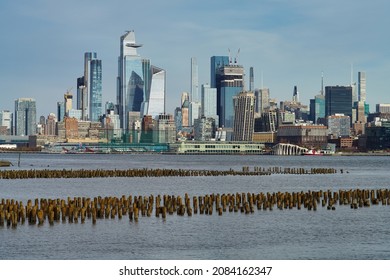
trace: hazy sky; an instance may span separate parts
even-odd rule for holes
[[[97,52],[103,64],[103,102],[116,100],[117,58],[119,54],[119,38],[127,30],[135,30],[137,42],[145,45],[137,51],[144,57],[151,59],[152,64],[167,70],[167,112],[172,114],[175,107],[179,106],[181,92],[190,90],[190,58],[197,57],[199,67],[199,83],[209,83],[210,57],[214,55],[228,55],[228,48],[234,58],[240,48],[238,60],[245,68],[247,81],[249,77],[249,67],[254,66],[255,87],[261,87],[261,73],[263,73],[264,88],[269,86],[271,97],[280,100],[291,100],[294,85],[298,86],[301,101],[308,105],[310,99],[320,91],[322,70],[325,85],[348,85],[351,79],[351,63],[354,70],[353,78],[357,82],[357,71],[365,71],[367,78],[367,100],[373,112],[375,103],[390,103],[388,82],[390,77],[389,27],[390,23],[390,0],[355,1],[349,0],[233,0],[145,0],[141,1],[123,0],[33,0],[0,0],[0,110],[8,109],[14,112],[14,99],[22,97],[31,97],[37,100],[37,114],[46,116],[51,112],[56,112],[56,101],[63,101],[63,94],[69,89],[76,94],[76,79],[83,75],[83,54],[89,51]]]

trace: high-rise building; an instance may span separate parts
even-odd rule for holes
[[[199,91],[198,72],[198,68],[197,59],[194,57],[192,57],[191,60],[191,96],[190,101],[193,102],[198,102],[199,100]]]
[[[36,103],[35,99],[31,98],[20,98],[15,101],[15,135],[21,136],[36,135]]]
[[[165,70],[159,68],[152,65],[151,68],[151,83],[149,96],[144,103],[144,107],[143,109],[144,115],[146,114],[150,115],[154,118],[161,114],[165,114],[165,95],[166,75]]]
[[[390,113],[390,104],[376,104],[376,112],[379,113]]]
[[[189,118],[190,120],[189,111],[189,95],[187,92],[183,92],[181,96],[181,107],[182,123],[182,127],[189,127],[190,123]]]
[[[47,118],[46,120],[44,134],[47,135],[51,136],[56,135],[56,125],[57,119],[54,113],[50,113]]]
[[[127,31],[120,39],[120,55],[118,59],[118,69],[119,71],[117,81],[117,111],[120,117],[122,128],[129,129],[128,116],[130,112],[140,112],[141,118],[145,115],[158,114],[165,112],[165,70],[150,65],[150,59],[143,59],[137,53],[137,49],[143,45],[136,43],[134,31]]]
[[[217,82],[217,75],[218,69],[224,66],[228,66],[229,64],[229,57],[227,56],[213,56],[212,58],[211,56],[210,66],[211,64],[210,71],[210,87],[212,88],[216,88]]]
[[[64,120],[65,114],[65,103],[61,101],[59,102],[57,102],[57,113],[58,119],[57,117],[58,122],[62,122]]]
[[[253,134],[254,130],[254,123],[255,101],[255,97],[253,92],[241,92],[240,94],[234,97],[234,116],[233,139],[235,141],[252,141]]]
[[[292,101],[295,102],[299,102],[299,94],[297,88],[297,86],[294,86],[293,95]]]
[[[358,72],[358,101],[366,102],[366,73],[364,72]]]
[[[253,91],[254,89],[254,72],[253,67],[250,67],[250,71],[249,84],[249,91]]]
[[[324,118],[325,120],[325,96],[321,94],[317,95],[316,95],[314,99],[310,99],[310,120],[315,124],[323,124],[325,123]]]
[[[255,92],[255,99],[256,97],[255,104],[255,113],[256,113],[261,116],[264,112],[265,114],[265,109],[270,107],[270,96],[269,89],[267,88],[264,88],[260,89],[256,89]]]
[[[216,88],[211,88],[210,85],[206,84],[202,84],[201,93],[201,116],[203,116],[207,118],[212,118],[214,119],[216,124],[218,124],[219,120],[219,118],[217,114],[217,92]]]
[[[97,52],[86,52],[84,55],[84,76],[77,79],[77,109],[82,111],[82,120],[98,121],[103,114],[102,101],[102,61],[97,58]]]
[[[102,99],[102,61],[97,59],[93,59],[90,63],[90,78],[89,82],[90,84],[89,95],[90,99],[89,108],[89,120],[96,123],[103,114]]]
[[[172,114],[160,114],[156,119],[156,128],[155,126],[156,133],[153,134],[156,135],[158,139],[153,142],[162,143],[174,143],[176,140],[176,131],[175,122]]]
[[[207,118],[203,116],[198,119],[195,120],[194,127],[194,139],[197,141],[210,141],[215,138],[215,133],[216,129],[215,124],[215,119],[211,118]]]
[[[68,116],[69,111],[73,108],[73,96],[68,90],[67,93],[64,94],[64,104],[65,112],[65,116]]]
[[[193,101],[189,103],[189,125],[191,128],[194,124],[194,120],[199,118],[200,116],[201,118],[201,103],[197,101]]]
[[[217,113],[219,117],[219,127],[233,128],[234,110],[233,101],[233,97],[243,91],[244,87],[244,70],[242,66],[238,65],[226,65],[217,69],[216,76],[217,100]]]
[[[1,111],[0,112],[0,135],[12,135],[13,133],[13,113],[7,110],[3,110]]]
[[[351,121],[349,116],[346,116],[342,114],[336,114],[327,117],[328,134],[331,135],[332,138],[336,139],[340,137],[349,137],[350,135],[350,123]]]
[[[350,117],[352,119],[352,86],[326,86],[325,89],[325,115],[326,117],[337,114],[343,114]]]

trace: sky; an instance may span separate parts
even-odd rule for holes
[[[37,116],[46,116],[52,112],[56,113],[56,103],[63,100],[64,93],[69,90],[76,96],[76,80],[83,75],[83,57],[85,52],[97,52],[98,58],[102,60],[103,74],[103,104],[107,101],[116,102],[117,61],[119,54],[119,40],[126,30],[135,30],[136,42],[144,45],[137,51],[142,57],[150,59],[152,64],[167,71],[167,95],[166,112],[173,114],[175,108],[179,106],[181,93],[190,90],[191,57],[197,57],[199,71],[199,85],[210,82],[210,57],[216,55],[229,55],[238,59],[238,63],[244,66],[246,74],[246,86],[249,87],[249,68],[254,67],[255,87],[269,87],[271,97],[278,101],[291,100],[294,86],[298,87],[300,101],[306,104],[321,90],[321,72],[324,76],[324,85],[349,85],[352,79],[357,83],[357,71],[365,71],[367,78],[367,99],[371,111],[375,111],[375,103],[390,103],[388,80],[390,76],[390,30],[390,1],[386,0],[329,0],[325,1],[311,0],[150,0],[143,1],[115,0],[110,1],[102,0],[0,0],[0,110],[14,111],[14,100],[23,97],[35,98],[37,102]]]

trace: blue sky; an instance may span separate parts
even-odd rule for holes
[[[140,1],[118,0],[69,0],[65,1],[49,0],[1,0],[0,6],[0,110],[14,110],[14,99],[21,97],[36,98],[38,115],[47,115],[56,110],[56,102],[62,100],[67,88],[76,93],[76,78],[82,76],[84,51],[96,51],[103,64],[103,101],[116,101],[117,58],[119,54],[119,37],[127,30],[136,30],[136,41],[145,45],[138,52],[144,57],[151,59],[152,64],[167,70],[167,112],[172,114],[175,107],[179,106],[181,92],[190,90],[190,58],[196,56],[199,66],[199,83],[209,83],[209,69],[210,57],[214,55],[228,55],[229,48],[233,57],[240,48],[238,60],[244,66],[248,79],[250,66],[254,67],[255,87],[261,87],[261,72],[265,86],[270,88],[271,97],[279,100],[291,100],[294,85],[298,86],[301,102],[308,104],[310,99],[320,91],[322,70],[325,85],[346,85],[350,83],[352,63],[354,71],[353,78],[357,82],[357,71],[365,71],[367,76],[367,100],[373,112],[375,103],[390,103],[388,81],[390,77],[389,33],[390,19],[390,2],[386,0],[358,1],[346,0],[342,1],[336,0],[319,1],[315,0],[212,0],[154,0]]]

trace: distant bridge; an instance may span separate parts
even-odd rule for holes
[[[273,153],[275,155],[300,155],[303,153],[308,151],[308,149],[306,148],[291,144],[280,143],[272,147]]]

